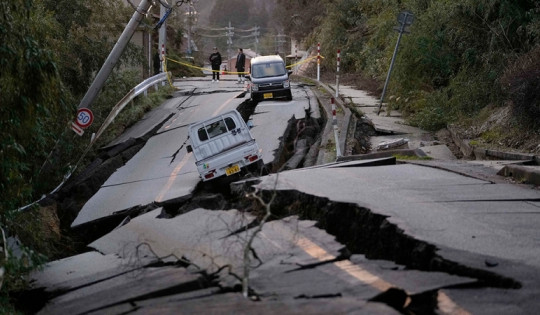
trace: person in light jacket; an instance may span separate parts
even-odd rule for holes
[[[212,72],[212,82],[216,81],[219,82],[220,70],[220,66],[222,62],[221,54],[219,52],[216,46],[213,49],[213,53],[210,55],[209,60],[211,62]]]
[[[236,69],[238,73],[238,79],[237,83],[243,83],[245,79],[245,74],[242,72],[245,72],[245,56],[242,48],[238,48],[238,53],[236,61]]]

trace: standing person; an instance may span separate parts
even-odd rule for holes
[[[158,52],[156,51],[153,58],[153,61],[154,75],[160,74],[161,62]]]
[[[220,68],[222,61],[221,55],[216,47],[213,48],[213,53],[210,55],[209,60],[211,62],[212,70],[212,82],[216,81],[219,82]]]
[[[238,79],[237,83],[243,83],[245,79],[245,73],[244,75],[245,69],[245,55],[243,54],[243,50],[244,49],[240,48],[238,49],[238,53],[236,61],[236,67],[238,74]]]

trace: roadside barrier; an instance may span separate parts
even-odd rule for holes
[[[320,63],[321,59],[320,50],[320,43],[318,43],[317,48],[317,81],[320,81]]]
[[[114,120],[117,115],[137,96],[143,93],[146,95],[147,89],[153,86],[157,89],[156,85],[165,80],[170,80],[171,72],[167,72],[165,73],[161,73],[147,79],[140,83],[128,92],[111,110],[109,114],[96,133],[92,135],[90,142],[81,155],[76,163],[72,166],[70,168],[64,176],[62,182],[47,195],[43,195],[40,199],[29,204],[18,208],[19,212],[23,211],[38,203],[49,195],[53,194],[59,190],[68,180],[78,167],[95,143],[105,130]],[[54,147],[49,156],[50,156],[55,149]]]
[[[338,49],[337,52],[337,64],[336,81],[336,86],[335,97],[338,98],[339,96],[339,80],[340,62],[340,49]]]
[[[332,113],[333,119],[332,123],[333,127],[334,134],[336,145],[336,157],[338,158],[342,156],[340,147],[339,142],[339,132],[337,122],[336,112],[335,99],[333,98],[331,98]]]

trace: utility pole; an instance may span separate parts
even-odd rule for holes
[[[192,55],[193,51],[198,51],[198,49],[192,37],[193,37],[194,29],[198,22],[198,13],[194,5],[198,0],[190,0],[187,4],[187,26],[188,24],[187,33],[187,50],[186,52],[188,56]]]
[[[158,50],[160,49],[164,49],[166,46],[167,36],[166,34],[167,24],[165,19],[163,23],[159,29]],[[160,20],[162,20],[167,13],[167,9],[164,5],[160,5]],[[164,60],[161,60],[161,63],[160,72],[163,72]],[[162,54],[161,57],[163,58]]]
[[[412,24],[414,20],[414,16],[411,12],[407,11],[401,11],[398,16],[398,20],[399,26],[393,29],[399,32],[397,41],[387,76],[383,89],[377,114],[378,115],[380,114],[386,90],[390,80],[391,74],[397,54],[399,45],[402,37],[403,33],[408,33],[406,28]]]
[[[278,34],[276,37],[276,50],[278,53],[282,51],[282,44],[287,42],[285,38],[287,36],[284,34]]]
[[[187,55],[190,56],[191,56],[192,52],[191,45],[191,40],[192,22],[192,16],[191,18],[192,12],[192,7],[191,3],[189,4],[188,5],[188,14],[187,18],[188,22],[187,39]]]
[[[231,26],[231,22],[229,20],[229,26],[225,28],[227,31],[225,35],[226,36],[228,37],[227,41],[228,47],[228,52],[227,50],[228,59],[226,60],[230,60],[231,56],[232,39],[232,38],[234,35],[234,27]]]
[[[258,44],[259,42],[258,37],[260,34],[259,29],[261,28],[258,26],[256,26],[252,34],[255,38],[255,52],[257,56],[258,54]]]
[[[113,69],[140,23],[146,14],[151,4],[151,2],[147,0],[142,0],[116,43],[85,95],[78,106],[79,109],[84,108],[89,108],[97,96]]]

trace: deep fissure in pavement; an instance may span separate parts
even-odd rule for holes
[[[277,195],[272,206],[273,219],[280,219],[292,215],[298,215],[300,219],[318,221],[316,226],[335,236],[337,241],[345,245],[352,254],[363,254],[369,259],[385,259],[415,269],[426,271],[438,271],[456,275],[478,279],[479,282],[486,286],[506,288],[520,288],[521,284],[514,280],[489,271],[472,268],[448,260],[438,255],[436,246],[427,243],[410,237],[394,224],[390,223],[385,216],[373,213],[370,209],[361,207],[356,204],[332,201],[326,198],[309,195],[298,191],[280,191],[275,191]],[[264,191],[264,195],[274,194],[274,191]]]
[[[271,207],[272,215],[271,220],[279,220],[296,214],[300,220],[315,220],[317,227],[336,237],[337,241],[346,246],[340,250],[340,255],[334,259],[299,267],[289,272],[305,269],[316,268],[322,265],[329,264],[348,259],[354,254],[363,254],[367,259],[392,261],[407,268],[431,272],[439,272],[476,279],[475,283],[466,285],[475,287],[520,288],[521,284],[513,279],[488,271],[469,267],[446,259],[437,254],[437,247],[409,236],[396,226],[388,221],[386,216],[374,213],[369,209],[352,203],[338,202],[292,190],[261,191],[263,199],[269,200],[271,194],[277,193]],[[209,192],[205,187],[200,187],[193,197],[185,202],[170,204],[165,208],[171,217],[199,208],[219,210],[226,209],[237,209],[255,215],[258,219],[230,234],[241,233],[258,225],[264,211],[262,205],[252,199],[246,198],[246,193],[253,191],[252,185],[257,183],[259,179],[254,179],[242,185],[243,189],[235,189],[232,194],[227,190],[226,194],[218,191]],[[441,288],[409,296],[403,289],[393,288],[374,297],[369,301],[385,303],[401,312],[409,312],[427,314],[435,313]],[[296,298],[316,299],[320,297],[300,295]]]

